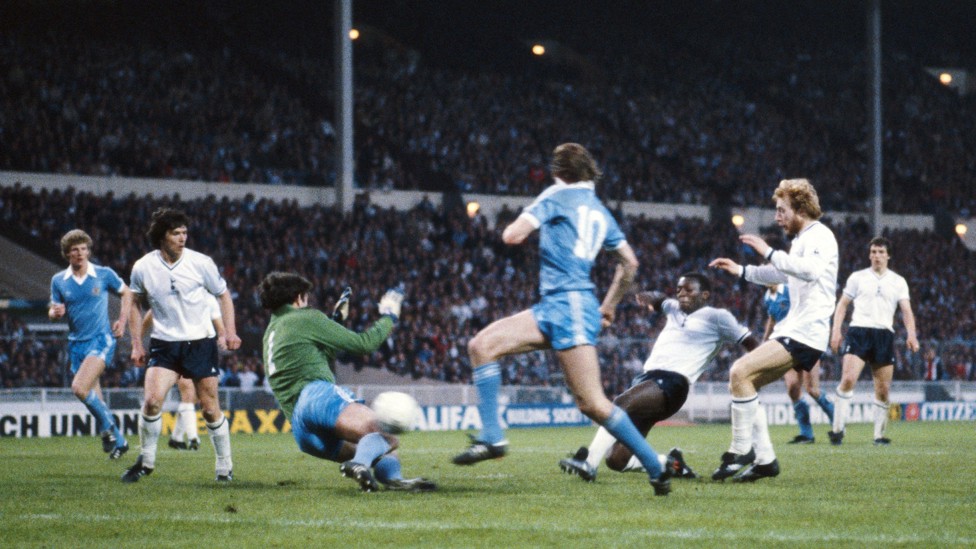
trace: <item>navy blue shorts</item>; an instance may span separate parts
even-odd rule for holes
[[[151,338],[148,367],[161,367],[172,370],[187,378],[198,379],[217,376],[219,355],[216,338],[208,338],[191,341],[170,342]]]
[[[841,354],[852,354],[862,359],[866,364],[882,366],[894,364],[894,333],[886,329],[858,327],[850,327],[847,333]]]
[[[646,381],[652,381],[658,385],[664,394],[667,402],[667,406],[664,418],[669,417],[678,412],[687,400],[690,385],[688,379],[683,375],[679,373],[666,370],[655,369],[646,371],[634,378],[630,387],[632,388]]]
[[[793,359],[793,369],[797,370],[810,371],[822,357],[823,351],[815,349],[788,337],[779,337],[774,339],[785,347]]]

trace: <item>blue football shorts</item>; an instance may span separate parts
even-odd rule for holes
[[[305,453],[327,460],[336,461],[344,441],[336,435],[335,428],[340,414],[353,402],[363,403],[363,399],[356,399],[352,392],[343,387],[324,380],[310,382],[302,391],[292,413],[291,424],[293,435],[300,450]]]
[[[548,340],[554,350],[563,350],[582,345],[595,345],[601,328],[601,315],[599,309],[600,305],[592,291],[566,291],[543,296],[541,301],[532,307],[532,312],[539,329]]]
[[[83,362],[87,357],[92,356],[98,357],[107,365],[111,364],[113,360],[116,347],[116,340],[113,335],[109,333],[102,336],[84,340],[79,340],[69,341],[69,348],[70,366],[72,374],[77,374]]]

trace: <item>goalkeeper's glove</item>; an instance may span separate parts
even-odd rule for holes
[[[351,287],[346,287],[342,293],[334,308],[332,315],[332,319],[337,322],[342,323],[348,318],[349,310],[349,303],[351,296]]]
[[[381,299],[378,306],[379,312],[382,315],[387,315],[392,316],[394,321],[396,321],[400,315],[402,303],[405,295],[401,289],[389,289]]]

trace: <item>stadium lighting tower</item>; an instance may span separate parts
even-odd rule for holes
[[[882,228],[883,166],[882,129],[882,76],[881,53],[881,0],[870,0],[867,4],[866,22],[867,28],[868,71],[870,78],[868,85],[868,108],[870,124],[869,141],[870,160],[869,167],[869,177],[873,184],[872,201],[872,225],[874,234],[881,234]]]
[[[353,155],[353,106],[352,53],[352,0],[335,0],[334,10],[335,16],[335,30],[336,44],[335,51],[336,83],[335,124],[337,132],[337,169],[335,185],[335,194],[336,204],[345,212],[351,210],[353,201],[354,162]]]

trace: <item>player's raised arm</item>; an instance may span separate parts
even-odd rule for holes
[[[741,276],[743,266],[728,258],[715,258],[709,264],[710,268],[723,270],[735,276]]]
[[[503,242],[507,245],[518,245],[524,242],[531,233],[535,231],[537,227],[530,222],[526,216],[520,216],[505,228],[502,235]]]
[[[661,312],[662,305],[667,296],[662,292],[654,290],[656,291],[645,291],[637,293],[635,297],[638,304],[649,309],[653,312]]]

